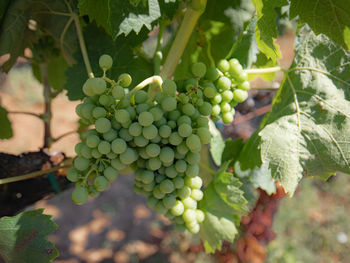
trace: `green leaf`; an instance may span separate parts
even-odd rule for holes
[[[211,120],[209,120],[209,130],[211,134],[212,137],[210,143],[210,152],[214,161],[216,165],[220,166],[222,162],[221,159],[222,159],[222,155],[224,151],[225,147],[225,141],[224,141],[220,132],[216,127],[213,121]]]
[[[277,58],[281,56],[279,48],[276,44],[275,41],[277,37],[277,29],[275,20],[277,16],[274,9],[278,7],[284,6],[288,4],[288,0],[277,0],[273,1],[263,0],[252,0],[256,8],[257,16],[257,25],[255,31],[255,36],[260,50],[265,54],[268,59],[272,59],[272,61],[276,62]]]
[[[338,171],[350,174],[350,143],[349,139],[350,121],[350,63],[350,53],[335,44],[323,34],[316,36],[312,33],[300,37],[297,42],[295,60],[286,75],[280,89],[274,99],[271,112],[264,118],[260,129],[246,145],[241,154],[240,158],[242,169],[251,168],[254,163],[259,165],[259,161],[268,162],[274,179],[279,180],[287,192],[292,195],[303,175],[314,176],[326,178]],[[250,154],[255,150],[254,155]],[[249,156],[250,160],[245,160]]]
[[[221,162],[223,162],[230,161],[229,165],[230,167],[232,163],[234,163],[239,156],[240,153],[244,145],[243,139],[239,139],[233,140],[230,138],[225,141],[225,147],[222,154],[222,158]]]
[[[216,249],[221,249],[222,243],[225,240],[232,242],[238,231],[235,225],[239,224],[240,218],[243,215],[247,212],[247,202],[243,196],[243,192],[240,188],[242,185],[240,181],[231,174],[226,172],[229,162],[225,162],[222,166],[218,173],[211,182],[204,190],[204,198],[199,203],[199,207],[205,214],[205,219],[201,225],[200,236],[203,241],[205,249],[207,253],[214,253]]]
[[[127,37],[119,36],[115,42],[107,33],[92,24],[84,28],[84,38],[88,44],[87,49],[95,76],[102,76],[102,71],[99,67],[98,61],[100,56],[104,54],[109,54],[113,59],[113,64],[112,69],[107,72],[112,78],[116,78],[122,73],[129,73],[133,79],[131,86],[134,86],[146,78],[153,74],[152,64],[143,58],[135,55],[133,48],[142,43],[143,40],[147,38],[147,34],[144,30],[138,35],[132,33]],[[80,52],[76,52],[75,57],[78,63],[66,71],[66,76],[67,80],[64,87],[68,92],[68,96],[70,100],[77,100],[85,97],[82,91],[82,87],[87,78],[87,75],[82,56]]]
[[[0,24],[1,22],[1,21],[6,12],[7,7],[8,9],[8,5],[10,2],[10,0],[4,0],[0,2]]]
[[[143,1],[132,4],[130,2],[111,0],[96,1],[94,0],[79,0],[78,6],[79,10],[82,15],[88,15],[91,21],[96,21],[97,25],[102,26],[115,39],[118,35],[125,34],[125,37],[133,31],[138,34],[144,26],[150,31],[152,28],[152,22],[156,21],[161,15],[160,7],[158,1],[159,0],[148,0],[146,6]]]
[[[260,52],[257,54],[257,58],[254,64],[257,68],[268,68],[273,67],[278,65],[278,62],[271,59],[268,59],[264,53]],[[270,72],[272,73],[265,73],[253,74],[249,74],[249,80],[252,80],[259,76],[265,80],[269,81],[273,81],[275,77],[276,73],[274,72]]]
[[[7,110],[0,106],[0,128],[1,126],[0,133],[0,139],[8,139],[12,137],[13,135],[11,124],[11,123],[8,118],[8,114]]]
[[[58,252],[52,243],[46,240],[47,236],[52,233],[57,229],[57,225],[51,220],[51,216],[43,214],[43,209],[23,212],[13,217],[2,217],[0,220],[0,257],[4,259],[6,263],[32,262],[39,263],[46,263],[51,261],[58,256]]]
[[[348,0],[339,1],[335,0],[304,1],[300,0],[292,0],[290,10],[290,17],[293,18],[299,16],[300,20],[307,23],[312,29],[316,34],[322,33],[326,35],[338,44],[349,50],[350,49],[350,45],[349,41],[350,37],[350,1]]]

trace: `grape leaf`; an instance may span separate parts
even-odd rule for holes
[[[313,30],[317,34],[321,33],[325,34],[335,42],[340,45],[349,50],[350,48],[350,1],[348,0],[339,1],[335,0],[304,1],[300,0],[292,0],[290,8],[290,19],[298,16],[302,22],[306,22]]]
[[[242,184],[240,181],[231,174],[226,172],[229,162],[225,162],[209,185],[204,190],[204,198],[199,203],[199,207],[205,214],[205,220],[201,223],[200,232],[200,236],[203,241],[204,246],[207,253],[214,253],[216,249],[221,249],[222,243],[225,240],[232,242],[238,231],[235,225],[239,224],[240,218],[243,215],[247,212],[247,201],[243,196],[243,192],[240,188]]]
[[[161,16],[161,12],[158,0],[148,0],[145,6],[143,2],[139,3],[125,3],[125,1],[107,0],[100,1],[90,0],[79,0],[78,6],[79,10],[82,15],[88,15],[91,21],[96,21],[97,25],[101,26],[115,39],[118,35],[125,34],[125,36],[129,34],[133,31],[139,34],[144,25],[148,30],[152,30],[152,22],[156,21]]]
[[[115,42],[113,39],[100,28],[97,28],[95,24],[91,24],[84,28],[84,35],[87,45],[87,49],[95,76],[102,76],[102,71],[99,67],[98,61],[100,56],[104,54],[109,54],[113,59],[113,67],[108,72],[113,78],[117,78],[122,73],[128,73],[132,76],[133,80],[131,85],[133,86],[153,74],[152,64],[143,58],[134,55],[133,48],[142,43],[143,40],[147,38],[147,31],[141,31],[139,35],[132,33],[128,37],[119,36]],[[78,63],[71,67],[66,72],[66,76],[67,80],[64,87],[68,92],[68,96],[70,100],[77,100],[85,97],[82,91],[82,87],[87,78],[87,75],[82,56],[80,52],[75,52],[75,58]]]
[[[11,124],[8,118],[8,114],[7,110],[0,106],[0,128],[1,126],[0,133],[0,139],[8,139],[12,137],[13,135]]]
[[[263,0],[252,0],[256,8],[257,16],[257,25],[255,31],[255,35],[259,48],[266,56],[268,58],[275,62],[278,59],[276,58],[281,56],[279,48],[276,44],[275,41],[277,37],[277,31],[275,19],[276,19],[276,14],[273,8],[284,6],[288,4],[288,0],[277,0],[273,1]]]
[[[230,167],[232,163],[235,162],[239,155],[244,145],[243,139],[239,139],[233,140],[230,138],[226,140],[225,141],[225,147],[223,151],[222,156],[221,162],[223,162],[230,161],[229,165]]]
[[[43,214],[43,209],[35,210],[23,212],[13,217],[2,217],[0,220],[0,256],[4,259],[6,263],[33,262],[38,263],[46,263],[51,261],[58,256],[58,252],[52,243],[46,240],[47,236],[57,229],[57,225],[51,220],[51,216]]]
[[[213,159],[216,165],[220,166],[222,162],[222,155],[224,151],[225,145],[225,141],[224,141],[220,132],[216,127],[213,121],[211,120],[209,120],[209,130],[211,134],[212,137],[210,143],[210,152]]]
[[[244,147],[239,158],[243,169],[252,168],[256,164],[268,162],[274,179],[279,180],[287,192],[292,195],[303,175],[314,176],[326,178],[338,171],[350,174],[350,143],[349,139],[350,121],[350,53],[333,43],[329,38],[322,34],[315,36],[312,32],[305,36],[299,36],[296,47],[296,54],[293,64],[286,74],[280,89],[274,99],[271,112],[264,118],[260,129]],[[249,161],[244,159],[249,157]]]

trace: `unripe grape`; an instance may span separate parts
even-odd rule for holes
[[[153,172],[148,170],[144,170],[141,174],[141,179],[143,183],[147,184],[151,183],[154,179],[154,174]]]
[[[199,152],[201,148],[201,144],[200,140],[198,136],[194,134],[191,134],[188,138],[187,136],[186,142],[186,146],[193,152]]]
[[[227,90],[231,88],[231,81],[228,77],[224,76],[220,77],[217,81],[217,88],[220,90]]]
[[[165,197],[164,197],[162,201],[164,206],[168,209],[170,209],[176,205],[177,201],[174,195],[169,195]]]
[[[119,154],[120,154],[126,151],[127,147],[127,145],[125,141],[122,139],[118,138],[114,140],[113,140],[111,144],[111,148],[114,153]]]
[[[163,204],[162,202],[158,202],[156,205],[155,209],[157,213],[162,214],[166,214],[168,210]]]
[[[193,105],[191,103],[187,103],[182,106],[182,111],[185,115],[190,116],[191,116],[195,113],[195,109]]]
[[[118,78],[118,81],[121,86],[125,88],[129,86],[130,86],[130,85],[132,81],[132,79],[130,75],[126,73],[121,74]]]
[[[171,129],[168,125],[164,125],[160,127],[159,130],[159,135],[163,138],[168,138],[171,134]]]
[[[162,89],[163,93],[169,96],[175,96],[176,94],[177,87],[176,84],[173,80],[164,80],[164,82],[162,84]]]
[[[205,97],[210,98],[214,98],[217,92],[217,91],[215,87],[212,83],[206,83],[208,84],[204,85],[204,90],[203,92]]]
[[[196,221],[196,213],[194,209],[186,209],[183,214],[182,216],[184,220],[186,223],[190,223]]]
[[[151,158],[148,160],[146,165],[149,169],[154,171],[159,169],[161,167],[162,163],[158,157],[154,157],[156,158]]]
[[[158,107],[154,107],[149,110],[149,111],[153,116],[154,121],[159,121],[163,116],[163,110],[162,112],[161,108]]]
[[[109,182],[112,182],[117,178],[118,174],[117,170],[110,166],[108,166],[104,171],[104,177],[106,177]]]
[[[107,154],[109,153],[111,149],[111,145],[106,141],[101,141],[98,145],[98,151],[102,154]]]
[[[96,120],[95,125],[96,130],[100,133],[104,133],[109,131],[111,128],[111,122],[106,118],[100,118]]]
[[[148,207],[154,210],[158,202],[158,199],[154,198],[156,197],[150,196],[147,198],[147,203]]]
[[[139,136],[138,136],[134,138],[134,143],[137,145],[135,146],[141,147],[145,147],[149,142],[150,141],[143,136],[141,135]]]
[[[210,80],[211,81],[215,81],[219,76],[219,74],[215,66],[211,66],[207,69],[206,76],[205,74],[206,79]]]
[[[229,71],[230,65],[228,61],[224,59],[223,59],[219,61],[218,64],[218,69],[224,73]]]
[[[161,150],[159,145],[155,144],[149,144],[146,148],[146,150],[147,154],[151,157],[155,157],[159,155],[160,154],[160,150]]]
[[[99,59],[99,66],[102,68],[100,69],[106,70],[110,69],[112,67],[113,61],[112,57],[106,54],[102,55]]]
[[[222,96],[222,100],[224,101],[228,101],[228,102],[232,100],[233,98],[233,94],[231,90],[226,90],[220,95]]]
[[[196,219],[198,223],[200,223],[204,221],[205,217],[205,215],[203,211],[198,209],[196,209]]]
[[[236,77],[240,75],[241,73],[242,75],[243,69],[238,60],[236,59],[231,59],[229,62],[230,67],[228,71],[229,73],[232,77]]]
[[[199,189],[201,188],[202,184],[202,180],[199,176],[193,177],[192,178],[187,176],[185,176],[184,181],[185,181],[185,185],[192,188]]]
[[[114,158],[116,159],[112,159],[111,162],[111,166],[117,170],[118,171],[120,171],[126,168],[126,165],[121,162],[119,158]]]
[[[222,119],[224,123],[232,123],[234,119],[234,112],[230,111],[231,112],[226,112],[222,114]]]
[[[120,155],[120,161],[124,164],[129,165],[135,161],[137,160],[138,155],[134,149],[128,148],[127,147],[126,151],[121,154]]]
[[[94,181],[94,187],[95,187],[97,191],[101,192],[106,190],[107,189],[109,184],[107,180],[104,176],[97,176]]]
[[[187,230],[191,233],[193,234],[197,234],[199,232],[200,228],[199,224],[196,222],[192,222],[190,223],[186,223]]]
[[[192,74],[197,77],[201,78],[205,75],[206,71],[206,65],[204,63],[200,62],[197,62],[193,64],[191,68]]]
[[[175,98],[173,97],[166,97],[162,100],[161,105],[164,110],[169,112],[175,110],[177,106],[177,103]]]
[[[86,170],[89,166],[90,162],[90,160],[80,156],[81,157],[77,157],[74,161],[74,166],[77,170],[82,171]]]
[[[185,198],[181,200],[186,210],[187,209],[196,209],[197,207],[197,202],[193,199],[190,197],[186,197],[188,198]]]
[[[138,118],[138,121],[141,126],[148,126],[152,124],[154,120],[154,118],[152,114],[152,113],[145,111],[143,112],[141,112]]]
[[[172,181],[168,179],[166,179],[162,181],[159,186],[160,186],[160,188],[161,192],[166,193],[171,193],[175,189],[174,185]]]
[[[210,115],[212,111],[212,107],[210,103],[206,102],[204,102],[202,106],[199,107],[199,111],[201,115],[206,116]]]
[[[244,90],[236,89],[235,91],[234,89],[233,96],[233,100],[234,100],[240,103],[244,101],[248,98],[248,92]]]
[[[188,177],[194,177],[198,175],[199,173],[199,166],[196,164],[192,164],[194,165],[188,165],[186,170],[185,173]]]
[[[202,200],[203,196],[203,192],[199,189],[192,189],[191,194],[191,198],[195,200],[195,201],[199,201]]]
[[[185,162],[186,161],[190,164],[192,165],[197,164],[200,162],[200,154],[197,152],[188,152],[185,158]]]
[[[128,111],[124,109],[120,109],[115,112],[115,119],[120,123],[125,123],[129,121],[130,121],[130,115]]]
[[[86,145],[91,148],[93,148],[97,147],[100,141],[100,138],[96,135],[90,134],[92,135],[87,136],[86,141]]]
[[[86,202],[88,199],[88,194],[87,189],[81,186],[76,186],[72,193],[72,198],[73,202],[79,205],[86,203]]]
[[[175,204],[171,207],[170,211],[173,215],[178,216],[182,215],[184,212],[184,207],[183,203],[179,200],[176,200]]]
[[[183,160],[177,160],[175,164],[175,168],[178,173],[184,173],[186,171],[187,165],[185,161]]]
[[[174,132],[170,135],[169,139],[169,143],[175,146],[179,145],[182,141],[182,137],[177,133],[179,132]]]
[[[105,133],[103,133],[103,137],[106,141],[110,142],[117,138],[118,134],[116,130],[112,129],[111,129]]]
[[[155,138],[158,134],[158,130],[155,125],[151,124],[153,125],[146,126],[148,127],[143,127],[142,132],[142,134],[146,139],[151,140]]]
[[[223,113],[230,112],[232,108],[231,107],[229,103],[225,102],[222,102],[220,106],[222,114]]]
[[[186,186],[183,186],[183,187],[177,190],[176,192],[179,198],[184,199],[190,196],[191,192],[191,191],[190,187]]]
[[[67,173],[67,179],[72,182],[77,182],[79,178],[79,172],[78,170],[74,168],[70,168]]]
[[[161,150],[159,157],[162,162],[164,163],[168,163],[173,161],[174,159],[174,151],[169,147],[163,147]]]
[[[248,90],[250,89],[250,85],[249,81],[246,80],[244,81],[243,82],[238,84],[238,88],[244,90]]]
[[[120,100],[124,98],[125,94],[124,88],[121,86],[117,86],[113,87],[112,91],[112,95],[116,100]]]

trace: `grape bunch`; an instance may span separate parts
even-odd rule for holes
[[[238,60],[233,58],[228,61],[226,60],[220,60],[217,68],[213,66],[207,68],[205,64],[201,62],[194,63],[191,68],[192,73],[195,77],[185,81],[182,86],[182,91],[188,95],[196,107],[202,107],[211,108],[211,118],[214,120],[218,120],[221,118],[224,123],[230,123],[234,120],[235,111],[234,107],[238,104],[246,100],[248,96],[247,90],[251,87],[247,79],[247,73],[244,72],[242,67]],[[210,107],[206,104],[210,104]]]

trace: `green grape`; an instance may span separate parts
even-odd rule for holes
[[[146,151],[146,149],[144,148],[140,148],[138,152],[141,157],[141,158],[145,159],[149,159],[150,157]]]
[[[126,168],[126,165],[121,162],[119,158],[114,158],[116,159],[112,159],[111,162],[111,166],[117,170],[118,171],[120,171]]]
[[[128,148],[127,147],[126,151],[121,154],[120,155],[120,161],[124,164],[129,165],[135,161],[136,161],[138,156],[137,152],[134,149]]]
[[[84,84],[82,89],[84,94],[87,96],[91,96],[90,97],[95,95],[93,87],[93,83],[92,79],[88,79]]]
[[[226,90],[221,94],[222,96],[222,100],[224,101],[228,101],[228,102],[232,100],[233,98],[233,92],[230,90]]]
[[[149,144],[146,148],[146,151],[149,156],[151,157],[155,157],[159,155],[160,154],[160,150],[161,150],[159,145],[152,143],[153,144]]]
[[[185,161],[192,165],[197,164],[200,162],[200,154],[197,152],[188,152],[185,158]]]
[[[229,63],[230,66],[228,71],[231,76],[234,77],[238,77],[242,72],[243,74],[243,69],[238,60],[233,58],[233,59],[230,60]]]
[[[196,221],[196,213],[194,209],[186,209],[183,214],[182,216],[185,222],[188,223]]]
[[[112,95],[116,100],[120,100],[124,98],[125,94],[124,88],[120,86],[117,86],[113,87],[112,91]]]
[[[148,96],[147,92],[146,92],[143,90],[139,90],[135,93],[134,100],[135,98],[135,103],[137,104],[141,104],[146,102],[148,100]]]
[[[174,151],[169,147],[163,147],[161,150],[159,157],[162,162],[164,163],[168,163],[173,161],[174,159]]]
[[[188,198],[185,198],[181,200],[186,210],[187,209],[196,209],[197,207],[197,202],[193,199],[190,197],[186,197]],[[191,195],[192,193],[194,191],[191,191]]]
[[[100,69],[106,70],[110,69],[112,67],[113,61],[112,57],[106,54],[102,55],[99,59],[99,66],[102,68]]]
[[[91,104],[83,104],[82,108],[81,109],[81,113],[83,118],[90,119],[92,116],[92,112],[95,107],[95,105]]]
[[[196,209],[196,219],[198,223],[202,223],[204,221],[205,217],[205,215],[203,211],[198,209]]]
[[[165,97],[165,95],[163,93],[159,92],[157,94],[156,92],[155,98],[154,98],[157,103],[160,104]]]
[[[157,184],[158,184],[167,178],[166,177],[164,174],[157,174],[159,175],[155,176],[155,180]]]
[[[88,194],[87,189],[81,186],[76,186],[72,193],[72,198],[73,202],[79,205],[86,203],[88,199]]]
[[[175,82],[172,80],[164,80],[162,84],[162,89],[163,93],[169,96],[175,96],[176,94],[177,87]]]
[[[141,179],[143,183],[148,184],[152,182],[153,180],[154,182],[154,174],[153,172],[148,170],[143,170],[145,171],[142,171],[141,175]]]
[[[99,149],[92,149],[91,154],[92,157],[96,159],[98,159],[102,157],[102,154],[97,150]]]
[[[183,160],[178,160],[177,162],[176,160],[175,167],[176,171],[179,173],[184,173],[186,171],[187,165],[185,161]]]
[[[133,141],[133,136],[129,134],[128,130],[127,128],[123,128],[121,129],[120,129],[119,133],[119,137],[126,141],[127,142],[131,141],[132,139]]]
[[[174,121],[168,121],[167,124],[170,128],[174,129],[176,126],[176,122]]]
[[[98,136],[94,135],[90,135],[88,136],[87,136],[86,140],[86,144],[88,147],[93,148],[97,147],[98,143],[99,145],[100,139]]]
[[[209,144],[211,140],[211,134],[208,128],[201,127],[197,129],[197,133],[196,133],[199,137],[202,144]]]
[[[113,129],[118,130],[121,128],[121,124],[114,118],[112,118],[111,123]]]
[[[162,138],[161,141],[162,144],[168,144],[169,143],[168,139]]]
[[[191,134],[188,138],[187,136],[186,142],[186,146],[191,150],[189,151],[195,152],[199,152],[201,148],[201,143],[200,138],[196,135],[195,134]]]
[[[174,195],[166,195],[168,196],[164,197],[162,201],[164,206],[168,209],[170,209],[176,205],[177,201]]]
[[[185,123],[181,123],[183,124],[179,125],[178,130],[178,134],[182,137],[184,138],[187,137],[192,134],[192,130],[191,126]]]
[[[121,74],[118,78],[118,81],[121,86],[125,88],[129,86],[130,86],[130,85],[132,81],[132,79],[130,75],[126,73]]]
[[[190,116],[191,116],[195,113],[195,109],[193,105],[189,103],[187,103],[182,106],[182,111],[185,115]]]
[[[156,126],[152,124],[153,125],[146,126],[148,127],[143,127],[142,131],[142,135],[147,139],[150,140],[155,138],[158,134],[158,130]]]
[[[248,80],[248,74],[246,72],[242,71],[241,74],[239,74],[236,78],[239,83],[240,81],[240,83]]]
[[[128,132],[131,136],[136,137],[141,135],[142,131],[142,126],[137,122],[135,122],[131,124],[128,129]]]
[[[117,138],[118,134],[116,130],[112,129],[111,128],[108,132],[104,133],[103,132],[103,137],[106,141],[110,142]]]
[[[159,186],[160,187],[160,191],[164,193],[171,193],[175,189],[174,185],[172,181],[168,179],[166,179],[162,181]]]
[[[210,98],[210,99],[215,97],[215,96],[217,92],[217,91],[214,85],[210,82],[204,85],[204,90],[203,92],[205,97]]]
[[[186,170],[185,172],[186,176],[191,177],[193,177],[198,176],[199,172],[199,166],[196,164],[190,164],[192,165],[188,165]]]
[[[141,126],[148,126],[152,124],[154,120],[154,118],[152,114],[152,113],[145,111],[143,112],[141,112],[138,118],[138,121]]]
[[[80,156],[78,157],[74,160],[74,166],[77,170],[82,171],[86,170],[89,166],[90,162],[90,160]]]
[[[176,200],[174,205],[171,207],[170,211],[173,215],[178,216],[182,215],[184,212],[184,207],[183,203],[179,200]]]
[[[184,123],[189,124],[187,125],[191,125],[192,122],[190,117],[188,116],[184,116],[186,115],[179,117],[177,121],[177,125],[179,126]]]
[[[206,66],[205,64],[201,62],[196,62],[198,63],[194,63],[191,68],[192,74],[197,77],[202,78],[206,73]]]
[[[162,164],[159,158],[157,157],[153,158],[150,158],[147,162],[146,166],[150,168],[149,169],[154,171],[159,169],[160,168]]]
[[[173,166],[169,166],[171,167],[167,167],[165,170],[165,175],[170,178],[174,178],[176,177],[178,173],[177,172]]]
[[[187,154],[188,150],[189,151],[188,147],[187,147],[185,142],[183,142],[177,146],[176,149],[177,152],[182,155]]]
[[[203,99],[197,99],[196,104],[195,102],[196,107],[199,107],[203,105],[204,101]],[[194,113],[195,115],[196,113],[196,109]],[[193,118],[193,114],[191,117]]]
[[[104,177],[107,178],[108,182],[112,182],[117,178],[118,174],[117,170],[110,166],[108,166],[104,171]]]
[[[153,118],[155,122],[160,120],[163,116],[163,110],[162,112],[161,108],[157,107],[154,107],[149,110],[149,111],[153,116]]]
[[[196,120],[197,122],[197,127],[203,127],[208,128],[209,126],[209,124],[208,126],[209,122],[208,118],[204,117],[200,117]]]
[[[222,102],[220,106],[221,112],[223,113],[230,112],[232,108],[231,107],[229,103],[227,102]]]
[[[100,133],[104,133],[109,131],[111,128],[111,122],[106,118],[100,118],[96,120],[95,125],[96,130]]]
[[[175,110],[177,106],[177,102],[175,98],[173,97],[166,97],[162,100],[161,105],[163,109],[164,110],[169,112]]]
[[[199,189],[192,189],[191,194],[191,198],[197,201],[198,201],[202,200],[203,196],[203,192]]]
[[[95,130],[97,129],[89,129],[91,130],[87,130],[87,131],[83,133],[83,137],[85,137],[85,138],[89,136],[90,135],[99,135],[99,133]]]
[[[135,109],[131,106],[128,106],[126,109],[128,112],[130,116],[130,120],[132,120],[136,117],[136,113]]]
[[[82,109],[84,106],[84,104],[82,103],[80,104],[78,104],[75,109],[76,114],[80,117],[83,117],[82,113]]]
[[[69,181],[73,182],[77,182],[79,178],[80,174],[79,176],[79,172],[78,170],[74,168],[70,168],[67,172],[67,175],[66,176]]]
[[[226,112],[222,114],[222,119],[224,123],[232,123],[234,119],[234,114],[231,110],[231,112]]]
[[[105,191],[108,187],[109,184],[107,179],[103,176],[97,176],[94,181],[94,186],[96,190],[100,192]]]
[[[186,227],[189,232],[193,234],[197,234],[199,232],[200,228],[199,224],[196,222],[192,222],[190,223],[186,223]]]
[[[223,76],[218,79],[216,85],[217,83],[217,88],[221,90],[227,90],[231,88],[231,84],[232,84],[230,79],[228,77],[224,76]]]
[[[204,102],[202,106],[199,107],[199,111],[201,115],[206,116],[210,115],[212,111],[212,107],[210,103],[206,102]]]
[[[244,101],[248,98],[248,92],[245,90],[236,89],[235,91],[234,89],[233,96],[233,100],[234,100],[240,103]]]
[[[107,154],[106,153],[106,157],[109,159],[115,159],[118,155],[111,151]]]
[[[120,125],[124,128],[120,129],[125,131],[123,132],[127,132],[123,134],[126,135],[127,135],[129,139],[127,140],[129,141],[133,138],[130,138],[130,134],[128,133],[128,129],[132,122],[131,123],[131,119],[130,121],[123,123]]]
[[[156,144],[160,142],[162,138],[159,136],[159,134],[157,134],[157,136],[154,138],[150,140],[150,142],[155,143],[156,143]]]
[[[147,204],[149,208],[155,210],[155,208],[158,202],[158,199],[152,196],[149,196],[147,199]]]
[[[164,198],[165,194],[166,193],[161,192],[159,185],[155,187],[154,188],[152,193],[155,198],[160,199]]]
[[[182,177],[178,176],[176,177],[172,180],[174,185],[176,189],[180,189],[184,187],[184,179]]]
[[[107,112],[104,108],[100,107],[95,107],[92,112],[92,116],[97,119],[100,118],[105,117],[107,113]]]
[[[164,206],[162,202],[158,202],[156,205],[155,210],[157,213],[162,214],[163,214],[163,215],[167,213],[168,209]]]
[[[189,78],[191,79],[187,79],[185,82],[185,85],[186,91],[191,91],[196,88],[197,88],[198,84],[198,80],[194,78]]]
[[[185,176],[184,181],[185,181],[185,185],[192,188],[196,189],[200,189],[202,185],[202,180],[199,176],[193,177],[191,177]]]
[[[217,94],[213,97],[212,102],[215,104],[220,104],[218,103],[222,102],[222,98],[221,94]]]
[[[223,59],[219,61],[218,64],[218,69],[223,72],[228,72],[228,71],[230,67],[230,65],[228,61],[224,59]]]
[[[155,125],[158,127],[160,127],[166,124],[167,122],[165,118],[163,116],[162,118],[155,122]]]
[[[238,84],[238,88],[242,90],[248,90],[250,89],[250,85],[249,81],[246,80],[244,81],[243,82]]]
[[[212,108],[212,114],[210,115],[215,116],[219,116],[220,112],[221,112],[221,108],[220,105],[214,105]]]
[[[189,102],[189,98],[186,94],[182,93],[181,92],[178,96],[179,99],[181,103],[185,104]]]
[[[186,186],[181,187],[183,188],[177,189],[176,193],[179,198],[184,199],[190,196],[191,192],[191,188],[185,185]]]
[[[176,132],[174,132],[170,135],[169,139],[169,143],[175,146],[179,145],[182,141],[182,137]]]
[[[115,112],[115,119],[120,123],[125,123],[130,121],[130,115],[128,111],[124,109],[120,109]]]
[[[118,138],[114,140],[113,140],[111,144],[111,148],[114,153],[119,154],[120,154],[126,151],[127,147],[127,145],[125,141],[122,139]]]
[[[111,148],[111,146],[109,142],[105,141],[101,141],[98,145],[98,151],[102,154],[108,154],[110,152]]]
[[[93,185],[89,185],[87,191],[88,189],[88,195],[94,198],[98,197],[100,193],[101,192],[99,192],[95,189]]]
[[[104,93],[105,92],[107,88],[107,84],[106,84],[105,80],[104,80],[101,78],[92,78],[93,83],[91,84],[93,88],[94,92],[94,93],[99,95]]]
[[[134,138],[134,143],[137,145],[135,146],[141,147],[145,147],[149,142],[150,141],[141,135],[139,136],[138,136]]]
[[[219,75],[218,71],[215,66],[210,66],[207,70],[205,77],[207,80],[214,81],[219,77]]]
[[[176,121],[181,115],[181,112],[177,110],[175,110],[168,113],[168,119],[172,121]]]
[[[88,159],[92,158],[91,151],[91,149],[86,145],[84,145],[81,152],[81,155],[87,159]]]

